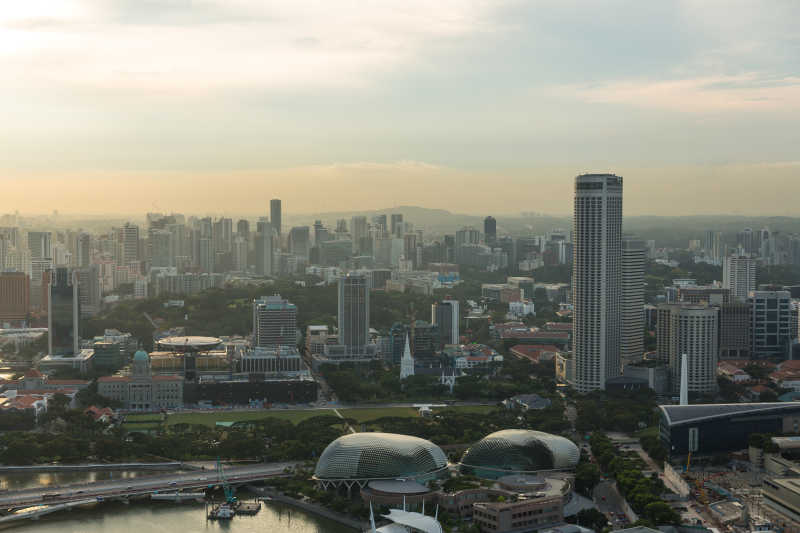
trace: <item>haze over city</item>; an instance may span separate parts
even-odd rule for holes
[[[799,51],[794,23],[800,16],[797,3],[713,2],[644,3],[640,2],[421,2],[353,4],[208,0],[183,8],[172,2],[24,1],[0,9],[0,81],[2,206],[28,212],[143,213],[156,207],[183,212],[261,212],[265,197],[281,197],[297,213],[412,205],[444,208],[455,212],[532,211],[568,215],[573,175],[587,171],[611,171],[626,177],[625,215],[719,213],[793,215],[800,186],[800,166],[796,151],[800,113]]]

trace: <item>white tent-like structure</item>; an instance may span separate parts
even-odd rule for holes
[[[375,528],[374,517],[371,506],[370,507],[370,515],[371,527],[368,533],[443,533],[443,529],[436,517],[427,516],[423,513],[419,513],[396,509],[390,509],[389,513],[381,516],[393,522],[379,528]]]

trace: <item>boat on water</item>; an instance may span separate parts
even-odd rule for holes
[[[227,520],[232,519],[235,515],[235,510],[232,506],[227,503],[223,503],[213,508],[209,514],[209,519],[222,520]]]

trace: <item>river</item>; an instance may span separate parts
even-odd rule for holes
[[[99,504],[90,509],[78,509],[47,515],[36,521],[31,521],[14,527],[10,531],[25,533],[127,533],[137,532],[158,533],[211,533],[215,532],[236,533],[356,533],[353,529],[294,508],[273,502],[263,502],[261,511],[256,516],[238,516],[227,522],[207,521],[205,517],[205,505],[196,503],[185,503],[153,502],[142,500],[127,505],[120,502],[110,502]],[[65,472],[56,474],[40,473],[24,473],[0,474],[0,488],[22,488],[40,485],[53,485],[67,483],[78,483],[104,479],[148,474],[144,472]]]

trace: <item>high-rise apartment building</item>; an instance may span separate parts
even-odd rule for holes
[[[749,296],[750,292],[756,290],[756,261],[749,257],[733,255],[725,258],[723,266],[723,288],[729,289],[731,297],[734,301],[745,302]]]
[[[432,304],[431,322],[438,328],[439,347],[449,344],[458,344],[460,336],[459,326],[460,324],[460,318],[459,301],[455,300],[441,300],[443,301]]]
[[[121,248],[121,265],[127,265],[132,262],[140,261],[139,246],[140,233],[138,226],[127,223],[120,229],[119,236],[119,240]]]
[[[580,392],[588,392],[605,388],[606,380],[620,375],[621,307],[622,211],[623,181],[621,177],[609,174],[585,174],[575,177],[574,214],[573,302],[574,355],[576,364],[575,377],[576,389]]]
[[[280,199],[272,199],[270,202],[270,222],[274,231],[281,237],[282,231],[282,205]]]
[[[791,304],[791,294],[787,291],[751,291],[748,301],[752,312],[751,325],[752,357],[756,358],[779,357],[788,357],[790,348],[792,327]]]
[[[80,337],[79,333],[80,315],[79,287],[76,273],[62,267],[50,272],[48,307],[48,346],[50,355],[61,356],[70,356],[80,353]]]
[[[496,220],[493,216],[487,216],[484,220],[484,228],[485,244],[490,247],[494,247],[497,239]]]
[[[622,313],[620,354],[623,364],[641,359],[644,351],[644,300],[646,247],[643,240],[629,236],[625,236],[622,242],[622,266],[621,305]]]
[[[702,394],[714,393],[717,389],[717,380],[716,376],[719,346],[718,327],[718,309],[707,305],[685,304],[661,304],[658,309],[657,331],[659,347],[659,360],[666,358],[669,366],[672,391],[676,394],[680,389],[681,360],[684,353],[688,358],[688,392]]]
[[[86,268],[76,269],[75,272],[78,282],[78,290],[80,306],[80,317],[89,317],[98,313],[101,307],[102,295],[100,273],[100,266],[95,264]]]
[[[253,302],[253,346],[262,347],[290,346],[295,347],[297,343],[297,309],[295,305],[278,295],[262,297]]]
[[[247,239],[248,238],[238,235],[234,238],[233,247],[233,269],[239,272],[245,272],[248,268],[248,243]]]
[[[153,229],[149,233],[151,255],[150,259],[152,267],[160,267],[164,268],[173,266],[172,240],[172,234],[169,230]]]
[[[362,353],[369,340],[369,333],[370,295],[368,279],[364,275],[349,274],[340,278],[338,282],[338,341],[340,345],[344,345],[348,354],[355,354]]]
[[[236,236],[243,238],[247,242],[249,241],[250,233],[250,225],[248,220],[244,219],[240,219],[237,223],[236,230]]]

